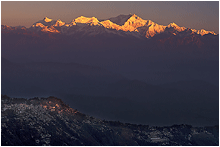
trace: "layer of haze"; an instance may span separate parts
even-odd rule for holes
[[[203,29],[211,31],[215,31],[215,33],[219,33],[219,1],[209,2],[204,1],[200,2],[164,2],[147,2],[143,1],[139,2],[106,2],[102,1],[96,2],[61,2],[57,1],[53,2],[44,1],[32,2],[28,1],[24,2],[12,1],[7,2],[2,0],[1,5],[1,24],[5,25],[14,26],[20,26],[18,25],[29,27],[38,20],[42,20],[46,16],[53,19],[60,19],[68,23],[74,19],[79,16],[96,17],[99,19],[106,19],[112,17],[118,16],[120,14],[128,14],[130,13],[135,14],[146,20],[151,20],[159,24],[163,25],[167,25],[172,22],[174,22],[180,26],[196,29]]]

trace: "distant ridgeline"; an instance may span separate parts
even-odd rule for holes
[[[64,145],[78,145],[76,146],[85,145],[91,145],[95,146],[100,145],[108,146],[117,145],[131,145],[135,146],[142,145],[183,145],[187,146],[192,145],[197,145],[201,146],[204,145],[208,146],[215,145],[219,145],[219,126],[207,127],[193,127],[189,125],[177,125],[162,127],[143,125],[130,124],[126,123],[121,123],[117,121],[107,121],[98,119],[81,113],[65,104],[59,99],[54,97],[25,99],[21,98],[11,98],[4,95],[1,98],[1,145],[19,146],[30,145],[28,146],[51,145],[55,146]]]
[[[10,27],[6,25],[2,25],[2,29],[6,31],[19,30],[24,32],[26,31],[43,32],[63,34],[67,34],[70,35],[79,32],[88,32],[87,35],[94,35],[106,33],[116,33],[117,31],[128,32],[127,35],[133,35],[137,37],[141,37],[142,36],[148,38],[154,37],[155,35],[163,33],[168,33],[173,35],[176,36],[185,34],[185,36],[188,35],[199,35],[203,36],[207,34],[218,35],[212,31],[207,31],[203,29],[199,30],[192,29],[183,27],[180,27],[176,24],[172,22],[166,26],[162,25],[160,25],[150,20],[145,20],[141,18],[134,14],[132,14],[127,15],[121,15],[104,20],[99,21],[96,17],[87,17],[81,16],[77,18],[72,20],[70,23],[66,23],[60,20],[61,19],[55,20],[51,19],[47,17],[35,23],[29,28],[23,27],[24,26],[14,27]]]
[[[1,27],[3,42],[2,40],[3,46],[8,41],[16,41],[14,48],[24,44],[36,44],[43,43],[43,47],[45,44],[52,43],[57,45],[61,45],[64,49],[66,44],[74,44],[75,48],[79,40],[83,40],[85,44],[85,37],[90,37],[89,46],[98,45],[105,46],[109,45],[105,42],[108,41],[110,36],[112,42],[118,46],[119,42],[117,42],[118,37],[126,39],[126,42],[122,42],[120,39],[120,43],[129,43],[129,41],[133,42],[140,40],[136,43],[140,44],[143,40],[145,43],[147,48],[151,48],[148,41],[150,41],[155,46],[162,46],[179,47],[183,45],[187,45],[201,48],[205,46],[211,48],[214,46],[218,46],[218,35],[213,31],[207,31],[203,29],[199,30],[183,27],[181,27],[176,24],[172,22],[166,26],[158,24],[150,20],[145,20],[141,18],[134,14],[127,15],[121,15],[104,20],[99,20],[94,17],[87,17],[81,16],[77,18],[72,20],[70,23],[66,23],[60,20],[53,20],[46,17],[42,20],[40,20],[35,23],[29,28],[22,26],[14,27],[3,25]],[[100,39],[102,39],[98,41],[94,41],[94,37]],[[19,40],[13,40],[18,37],[19,35]],[[10,35],[14,36],[9,38],[7,39]],[[116,40],[112,40],[112,38],[116,38]]]

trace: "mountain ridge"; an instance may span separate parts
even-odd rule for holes
[[[176,24],[173,22],[167,25],[168,26],[160,25],[150,20],[145,20],[134,14],[130,14],[128,15],[120,15],[116,17],[112,17],[108,19],[102,20],[99,21],[96,17],[89,17],[81,16],[74,19],[69,23],[64,22],[60,19],[56,20],[51,19],[47,17],[46,17],[42,20],[40,20],[35,23],[29,28],[24,28],[23,26],[23,29],[35,31],[40,32],[38,31],[45,32],[63,34],[72,34],[83,29],[88,31],[87,27],[90,26],[89,29],[91,29],[91,27],[95,27],[95,28],[92,35],[96,34],[97,27],[99,28],[101,27],[105,29],[104,33],[105,31],[113,33],[114,31],[133,32],[134,32],[145,38],[151,38],[158,34],[165,33],[167,28],[173,28],[174,30],[171,34],[175,35],[182,32],[187,31],[189,36],[190,35],[196,34],[202,36],[203,36],[207,34],[218,35],[213,31],[207,31],[203,29],[199,30],[182,27],[180,27]],[[6,25],[2,25],[2,29],[11,30],[15,30],[19,28],[14,27],[10,27]],[[132,36],[136,36],[138,35],[134,35]],[[70,32],[72,33],[67,33]]]
[[[11,98],[5,95],[2,95],[1,100],[1,126],[2,130],[1,137],[1,145],[18,145],[25,146],[23,145],[33,146],[48,145],[59,146],[67,145],[71,146],[75,145],[79,146],[86,145],[86,146],[91,145],[96,146],[100,145],[109,146],[119,146],[132,145],[137,146],[142,145],[146,146],[159,145],[188,145],[200,145],[198,146],[207,145],[218,145],[219,143],[218,139],[219,135],[218,126],[204,127],[195,127],[186,124],[167,126],[162,127],[137,124],[123,123],[116,121],[108,121],[95,118],[80,112],[76,109],[74,109],[65,104],[61,99],[51,96],[47,98],[39,98],[37,97],[28,99],[20,98]]]

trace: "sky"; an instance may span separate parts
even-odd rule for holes
[[[59,1],[21,1],[23,2],[15,1],[1,1],[1,25],[18,26],[23,26],[30,27],[34,23],[42,19],[46,16],[53,19],[60,19],[67,23],[80,16],[92,17],[93,16],[99,19],[106,19],[117,16],[121,14],[135,14],[143,19],[147,20],[151,20],[161,25],[167,25],[172,22],[174,22],[178,25],[194,29],[204,29],[210,31],[215,31],[218,35],[219,31],[219,1],[168,1],[170,2],[164,1],[112,1],[108,2],[104,1],[98,1],[94,2],[90,1],[67,1],[63,2]]]

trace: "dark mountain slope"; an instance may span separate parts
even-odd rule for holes
[[[62,63],[52,62],[24,63],[16,64],[12,62],[7,61],[6,59],[2,58],[2,93],[8,94],[13,96],[15,95],[26,96],[43,95],[47,95],[50,93],[57,93],[55,92],[70,94],[74,93],[75,94],[81,94],[85,92],[88,94],[95,94],[99,90],[98,87],[102,87],[103,84],[115,82],[122,79],[126,79],[123,76],[116,74],[110,72],[102,68],[73,63]]]
[[[130,14],[128,15],[120,15],[116,17],[109,18],[110,22],[111,20],[112,22],[122,26],[123,24],[124,26],[124,23],[133,15]]]
[[[169,83],[161,85],[163,87],[175,89],[177,89],[188,92],[198,92],[204,95],[210,95],[212,97],[217,97],[218,93],[218,86],[216,86],[207,82],[200,80],[193,80],[191,81],[180,81],[172,83]]]
[[[99,94],[104,96],[89,96],[85,94],[79,95],[73,95],[57,94],[61,97],[71,106],[80,109],[83,113],[110,120],[119,120],[123,122],[135,123],[163,125],[172,125],[173,123],[180,124],[184,122],[190,124],[199,126],[204,125],[218,124],[219,113],[218,112],[219,107],[218,104],[218,90],[215,85],[214,88],[209,86],[209,84],[203,85],[204,90],[198,91],[193,91],[182,89],[178,89],[178,87],[158,86],[153,85],[143,82],[136,80],[123,80],[110,84],[99,91]]]
[[[139,81],[140,80],[129,80],[119,75],[110,72],[102,68],[91,66],[73,63],[43,62],[16,64],[7,60],[2,57],[2,94],[8,94],[9,96],[32,97],[37,95],[44,96],[54,95],[61,97],[72,107],[78,108],[83,112],[87,114],[96,116],[100,118],[106,118],[110,120],[119,120],[124,122],[161,125],[171,125],[174,123],[180,124],[184,122],[194,125],[213,125],[218,124],[218,88],[205,82],[202,86],[201,83],[187,82],[181,87],[176,86],[172,87],[166,86],[158,86]],[[192,88],[197,85],[197,90],[192,91],[186,90],[183,86]]]
[[[52,145],[54,146],[67,145],[71,146],[75,145],[79,146],[84,145],[91,145],[95,146],[102,145],[108,146],[117,145],[136,145],[134,146],[143,145],[193,145],[218,145],[218,126],[210,127],[193,127],[189,125],[175,125],[167,127],[155,127],[157,126],[150,127],[147,125],[139,125],[124,123],[113,121],[105,121],[85,115],[63,103],[61,100],[54,97],[25,99],[19,98],[10,98],[6,96],[2,96],[1,101],[1,145],[20,146],[28,145],[29,146]]]
[[[37,36],[9,33],[8,34],[2,33],[2,56],[14,62],[18,62],[22,60],[38,62],[71,62],[93,66],[96,66],[104,68],[115,73],[119,73],[131,79],[136,79],[153,84],[163,84],[169,82],[174,82],[182,80],[202,80],[218,85],[218,61],[219,50],[218,43],[218,36],[214,36],[214,38],[207,36],[200,36],[201,40],[204,44],[198,47],[192,44],[173,45],[167,44],[160,44],[157,37],[149,39],[139,39],[132,36],[119,36],[114,34],[109,36],[102,35],[90,36],[85,36],[80,38],[76,35],[67,35],[42,33]],[[179,40],[184,39],[179,36]],[[172,42],[177,42],[174,39]],[[193,38],[189,38],[190,41]]]

